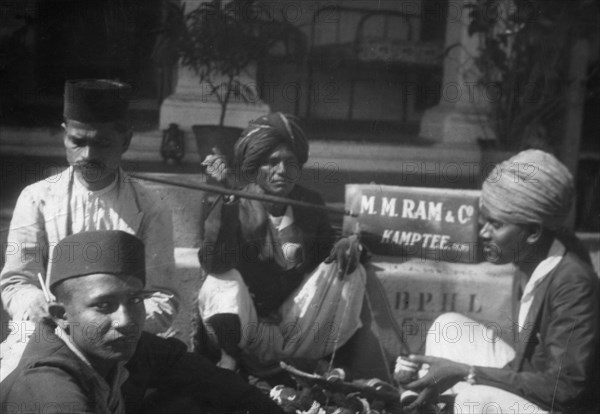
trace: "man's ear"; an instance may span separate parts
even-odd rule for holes
[[[49,303],[48,308],[50,314],[54,322],[59,326],[64,329],[66,328],[67,324],[67,317],[65,305],[60,302],[54,301]]]
[[[130,125],[124,134],[124,138],[122,150],[122,154],[126,152],[128,149],[130,145],[133,135],[133,127],[131,126]]]
[[[62,124],[61,122],[61,126],[63,130],[63,142],[66,147],[67,144],[68,135],[67,130],[67,124],[65,120]]]
[[[540,239],[543,233],[543,226],[540,224],[535,223],[529,225],[528,234],[526,240],[528,244],[532,245],[538,242]]]

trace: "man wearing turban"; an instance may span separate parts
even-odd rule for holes
[[[317,360],[331,353],[346,342],[361,326],[360,315],[364,292],[365,270],[358,262],[359,246],[357,239],[344,238],[334,245],[334,236],[326,212],[279,203],[221,197],[212,208],[206,220],[199,258],[203,269],[207,274],[198,297],[200,316],[217,350],[215,358],[221,366],[236,369],[241,361],[242,368],[256,375],[265,375],[278,369],[278,361],[290,358]],[[223,156],[209,155],[204,162],[208,173],[224,185],[232,187],[242,185],[247,192],[288,198],[324,206],[322,198],[316,193],[297,184],[302,168],[308,158],[308,143],[296,117],[280,113],[273,113],[252,121],[234,146],[235,168],[229,169]]]
[[[471,332],[452,344],[444,341],[427,341],[425,356],[410,356],[415,365],[426,364],[419,379],[407,384],[407,388],[421,392],[412,406],[432,400],[439,394],[451,388],[456,395],[454,413],[501,412],[537,413],[559,411],[571,413],[596,412],[598,400],[598,366],[600,354],[600,301],[599,280],[590,263],[589,256],[563,236],[563,225],[569,213],[574,192],[572,175],[553,155],[539,150],[526,150],[499,165],[484,182],[480,199],[481,239],[486,260],[499,264],[513,262],[517,269],[513,285],[513,319],[515,326],[516,349],[496,337],[483,326],[461,315],[445,314],[433,323],[439,328],[449,323],[472,327]]]

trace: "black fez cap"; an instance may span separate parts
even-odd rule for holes
[[[137,237],[125,232],[117,230],[92,231],[77,233],[66,237],[57,244],[50,259],[51,268],[47,283],[51,291],[58,284],[67,279],[101,273],[119,276],[132,276],[138,278],[145,284],[145,255],[143,242]]]
[[[84,80],[67,80],[65,84],[64,99],[64,110],[63,114],[66,119],[87,123],[96,122],[110,122],[122,120],[126,118],[128,111],[128,107],[131,91],[131,87],[127,84],[112,80],[98,79],[86,79]]]

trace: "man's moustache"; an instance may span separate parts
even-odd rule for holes
[[[98,162],[79,162],[72,164],[74,168],[79,169],[104,169],[105,167],[104,163]]]
[[[97,179],[101,178],[102,175],[106,168],[106,167],[103,163],[95,162],[79,162],[72,165],[83,177],[87,181],[94,181]]]

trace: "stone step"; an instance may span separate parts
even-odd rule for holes
[[[393,172],[406,175],[429,174],[444,174],[458,178],[478,175],[481,155],[478,146],[454,144],[450,146],[442,144],[418,145],[401,145],[389,143],[372,143],[366,142],[317,140],[311,141],[309,161],[305,167],[329,170],[334,167],[340,170],[372,172]],[[21,155],[45,157],[63,156],[62,130],[58,128],[33,128],[1,127],[0,132],[0,155]],[[159,152],[162,139],[162,132],[158,130],[135,133],[129,149],[124,155],[124,161],[149,162],[163,162]],[[185,135],[185,155],[183,162],[187,164],[196,164],[201,161],[198,156],[195,138],[188,131]]]

